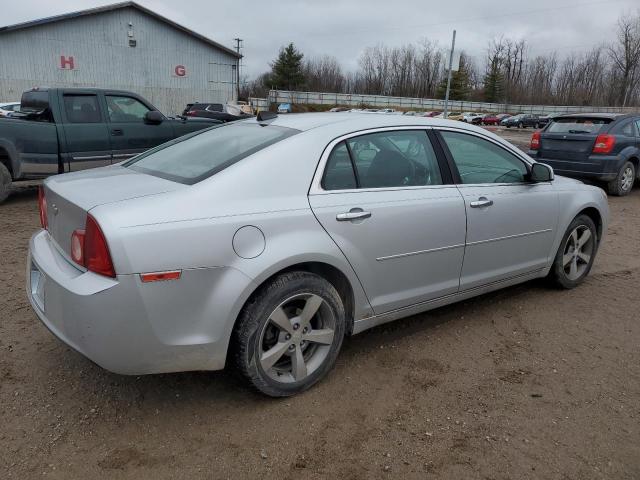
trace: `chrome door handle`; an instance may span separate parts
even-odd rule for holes
[[[476,201],[472,201],[469,205],[473,208],[479,208],[491,206],[493,205],[493,201],[488,199],[485,197],[481,197]]]
[[[363,211],[352,211],[344,213],[336,214],[336,221],[350,221],[354,220],[365,219],[371,217],[371,213],[369,212]]]

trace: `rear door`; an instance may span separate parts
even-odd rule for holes
[[[577,163],[584,165],[589,163],[589,158],[598,135],[612,120],[608,118],[592,118],[586,117],[564,117],[556,118],[541,134],[541,142],[539,152],[539,158],[557,160],[559,170],[567,170],[576,171],[584,170],[583,166],[573,165]],[[594,161],[590,163],[597,165]]]
[[[464,250],[466,223],[464,203],[456,187],[451,184],[449,171],[440,164],[426,129],[379,129],[373,132],[353,134],[333,141],[324,152],[309,198],[314,214],[351,263],[364,287],[375,313],[379,314],[457,293]]]
[[[59,92],[62,108],[64,136],[65,140],[61,146],[61,153],[65,171],[74,171],[107,165],[111,164],[111,149],[105,113],[101,107],[98,97],[95,93],[63,92]]]
[[[528,183],[527,178],[529,169],[523,159],[497,142],[469,131],[441,130],[439,133],[446,151],[457,173],[459,185],[466,206],[467,220],[466,246],[460,284],[460,292],[539,271],[546,266],[552,253],[552,244],[557,226],[558,208],[558,196],[550,183]]]
[[[117,93],[105,93],[105,100],[109,123],[109,131],[114,164],[136,155],[148,149],[170,140],[174,137],[173,129],[170,121],[166,119],[160,124],[145,123],[145,114],[154,108],[132,95]]]

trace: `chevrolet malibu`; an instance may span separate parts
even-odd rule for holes
[[[143,374],[195,370],[216,370],[232,364],[256,389],[270,396],[287,396],[306,390],[326,375],[334,364],[345,336],[356,334],[377,325],[528,280],[545,277],[560,288],[573,288],[582,282],[591,268],[608,223],[608,206],[603,190],[554,175],[550,167],[536,162],[509,143],[478,127],[448,120],[406,116],[347,114],[262,114],[255,118],[201,131],[159,146],[122,164],[52,177],[45,181],[39,196],[42,229],[31,237],[26,290],[35,313],[55,336],[105,369],[122,374]]]

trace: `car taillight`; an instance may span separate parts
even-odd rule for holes
[[[106,276],[112,277],[116,276],[109,249],[103,233],[95,219],[91,215],[87,215],[85,230],[77,229],[72,233],[71,242],[71,256],[73,261],[93,272]]]
[[[39,185],[38,196],[39,214],[41,226],[44,230],[48,228],[47,210],[47,205],[45,196],[44,187]]]
[[[186,114],[186,116],[195,116],[195,111],[188,111]]]
[[[600,134],[596,139],[592,152],[595,153],[602,153],[606,154],[611,152],[615,145],[615,140],[616,142],[615,136],[606,134]]]
[[[530,149],[533,150],[538,150],[540,147],[540,143],[541,137],[540,132],[534,132],[531,139],[530,145]]]

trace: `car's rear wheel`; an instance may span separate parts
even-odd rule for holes
[[[284,397],[299,393],[309,388],[325,376],[332,367],[341,347],[345,329],[345,311],[341,298],[333,285],[318,275],[306,272],[287,272],[275,278],[261,288],[243,309],[235,329],[233,350],[236,367],[251,384],[262,393],[275,397]]]
[[[10,173],[6,166],[0,163],[0,203],[4,202],[9,195],[11,187],[12,178]]]
[[[592,219],[586,215],[579,215],[570,224],[563,238],[554,261],[549,277],[558,287],[569,289],[576,287],[585,279],[592,267],[598,247],[597,229]]]
[[[519,129],[523,129],[524,127],[524,125],[521,121],[519,124],[518,122],[518,127]]]
[[[627,160],[618,173],[617,177],[615,179],[608,183],[608,193],[617,196],[624,196],[630,193],[633,187],[636,175],[636,170],[634,164]]]

